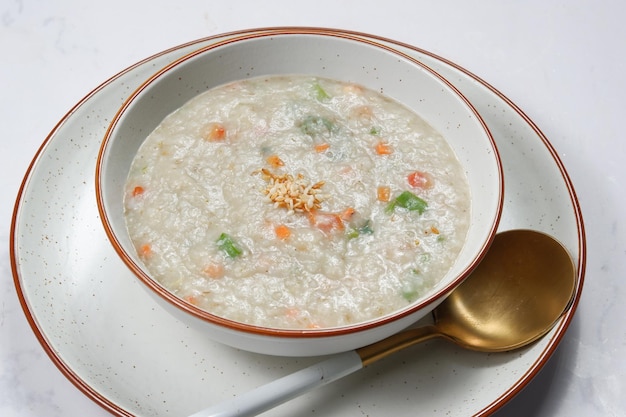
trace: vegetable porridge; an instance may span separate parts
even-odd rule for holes
[[[220,317],[260,326],[295,329],[336,327],[374,319],[407,306],[436,284],[452,266],[464,242],[469,223],[470,197],[464,170],[444,138],[416,114],[383,94],[347,82],[304,76],[271,76],[229,83],[201,94],[164,119],[145,141],[134,159],[126,185],[125,212],[127,226],[138,253],[155,280],[186,301]]]

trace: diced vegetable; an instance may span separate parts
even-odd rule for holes
[[[204,274],[211,278],[218,279],[218,278],[222,278],[224,274],[224,267],[222,264],[218,263],[210,263],[203,270]]]
[[[206,134],[205,139],[211,141],[220,141],[225,139],[226,133],[225,127],[219,123],[213,123],[208,126],[208,129]]]
[[[135,197],[139,196],[139,195],[143,194],[144,190],[144,188],[140,186],[136,186],[133,190],[132,192],[132,196]]]
[[[240,255],[244,252],[239,248],[228,234],[222,233],[216,242],[219,249],[223,251],[227,256],[231,258],[235,258]]]
[[[402,296],[409,302],[413,302],[419,297],[422,292],[423,288],[423,279],[419,270],[417,269],[412,269],[406,278],[401,290]]]
[[[377,126],[370,127],[369,134],[374,135],[379,135],[381,131],[381,128]]]
[[[321,144],[317,144],[314,148],[317,153],[321,153],[324,152],[330,148],[330,144],[326,143],[322,143]]]
[[[335,127],[334,123],[326,117],[320,116],[310,115],[303,120],[300,125],[302,132],[312,137],[316,137],[330,134],[334,131]]]
[[[351,219],[355,212],[355,209],[351,207],[349,207],[343,211],[340,216],[343,221],[348,221]]]
[[[351,227],[347,230],[346,235],[349,239],[357,238],[362,235],[370,235],[374,233],[374,231],[371,226],[371,221],[368,219],[363,222],[360,226],[355,227]]]
[[[402,291],[402,295],[408,302],[412,302],[416,300],[418,298],[419,292],[415,289],[408,286],[406,286]]]
[[[139,249],[139,255],[143,258],[147,258],[151,256],[152,254],[152,248],[150,244],[146,243],[147,244],[143,244]]]
[[[393,150],[390,145],[384,142],[381,141],[376,144],[375,149],[377,154],[380,155],[389,155],[393,153]]]
[[[313,211],[309,213],[309,219],[312,225],[327,234],[332,233],[336,231],[343,231],[345,228],[344,224],[340,216],[334,213],[328,213]]]
[[[427,189],[432,188],[434,184],[433,179],[431,175],[425,172],[419,171],[414,171],[407,176],[407,180],[410,186],[414,188]]]
[[[319,101],[323,101],[329,99],[330,99],[330,95],[326,92],[320,84],[316,82],[313,86],[315,96]]]
[[[281,159],[281,158],[276,155],[272,155],[268,157],[267,156],[266,160],[272,167],[277,168],[283,166],[284,166],[284,162]]]
[[[282,240],[284,240],[288,239],[291,235],[291,231],[289,227],[285,225],[282,224],[275,227],[275,233],[278,238]]]
[[[386,186],[381,186],[377,187],[377,198],[379,201],[386,202],[390,201],[390,196],[391,192],[390,187]]]
[[[427,202],[414,194],[408,191],[404,191],[389,204],[386,209],[387,212],[390,213],[394,211],[396,207],[404,208],[410,211],[417,211],[420,215],[424,212],[428,205]]]
[[[371,227],[371,222],[368,218],[358,229],[358,230],[361,235],[366,234],[372,234],[375,232],[374,231]]]
[[[184,297],[184,300],[190,304],[195,305],[199,304],[198,303],[197,297],[193,295],[188,295]]]
[[[412,302],[414,301],[419,297],[420,293],[419,289],[414,284],[410,283],[407,283],[403,286],[402,291],[402,295],[408,302]]]

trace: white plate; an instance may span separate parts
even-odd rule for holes
[[[35,335],[58,368],[84,393],[116,415],[182,416],[313,363],[321,358],[281,358],[248,353],[214,343],[199,333],[183,325],[159,307],[134,278],[111,248],[102,228],[95,203],[94,172],[98,148],[109,122],[125,98],[145,79],[166,64],[204,45],[243,33],[239,32],[196,41],[164,52],[139,63],[108,80],[76,105],[50,133],[30,165],[17,198],[11,231],[11,256],[16,289]],[[436,340],[408,349],[340,381],[307,394],[267,413],[273,416],[320,416],[327,415],[412,416],[416,414],[449,416],[488,415],[504,404],[532,379],[556,349],[574,314],[582,289],[586,255],[584,230],[579,204],[567,174],[554,149],[534,124],[509,100],[479,78],[452,63],[417,48],[370,36],[406,52],[440,72],[469,98],[488,124],[499,147],[505,172],[505,205],[499,230],[531,228],[552,234],[568,248],[577,266],[578,288],[571,308],[548,335],[530,347],[510,353],[486,354],[462,350],[448,342]]]

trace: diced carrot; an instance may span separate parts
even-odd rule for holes
[[[393,153],[393,151],[390,145],[386,143],[381,141],[376,144],[375,149],[377,154],[380,155],[389,155]]]
[[[203,271],[208,277],[216,279],[221,278],[224,276],[224,268],[222,264],[216,263],[210,263],[205,267]]]
[[[208,127],[208,131],[205,138],[210,141],[220,141],[225,139],[226,133],[225,127],[222,124],[218,123],[213,123]]]
[[[431,228],[430,229],[433,234],[437,234],[438,235],[440,233],[438,229],[439,228],[434,227],[436,226],[431,226]]]
[[[143,194],[144,190],[144,188],[140,186],[137,186],[133,189],[132,194],[133,197],[137,197],[139,195]]]
[[[309,218],[312,225],[316,227],[323,232],[328,234],[337,231],[342,231],[345,227],[341,218],[338,214],[332,213],[326,213],[314,211],[309,212]]]
[[[309,329],[318,329],[322,327],[318,324],[314,323],[310,323],[307,327]]]
[[[276,155],[270,155],[266,160],[272,167],[277,168],[283,166],[284,166],[284,162]]]
[[[386,186],[379,186],[377,189],[377,199],[380,201],[385,202],[389,202],[390,200],[390,196],[391,192],[390,187]]]
[[[288,239],[291,235],[291,231],[289,227],[285,225],[282,224],[275,227],[275,231],[276,235],[279,239],[284,240]]]
[[[322,143],[321,144],[317,144],[314,148],[317,153],[321,153],[329,149],[330,148],[330,144],[326,143]]]
[[[198,300],[197,299],[194,295],[188,295],[183,298],[185,301],[193,305],[197,305]]]
[[[407,176],[407,180],[410,186],[414,188],[429,189],[433,187],[434,183],[432,176],[428,173],[420,171],[414,171]]]
[[[355,209],[351,207],[349,207],[343,211],[340,215],[340,218],[344,221],[348,221],[351,219],[355,212]]]
[[[146,243],[141,246],[139,250],[139,255],[144,258],[147,258],[151,256],[152,254],[152,249],[151,245]]]

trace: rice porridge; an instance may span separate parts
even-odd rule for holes
[[[146,138],[133,162],[125,188],[125,213],[128,230],[138,253],[153,277],[177,296],[213,314],[233,320],[266,327],[298,329],[335,327],[370,320],[403,308],[433,286],[449,271],[462,247],[468,227],[470,206],[469,189],[462,166],[443,137],[412,111],[380,93],[349,83],[305,76],[272,76],[230,83],[201,94],[170,115]]]

